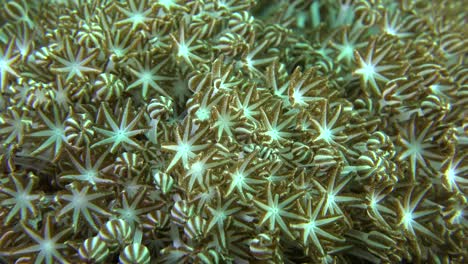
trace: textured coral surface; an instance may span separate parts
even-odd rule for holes
[[[0,263],[408,263],[466,263],[467,256],[468,94],[466,1],[386,0],[192,0],[0,0]]]

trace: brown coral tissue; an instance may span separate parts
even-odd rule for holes
[[[177,263],[221,264],[276,263],[350,264],[407,263],[462,264],[468,262],[467,218],[468,170],[468,68],[464,66],[468,52],[466,1],[436,0],[51,0],[0,0],[0,263],[120,263],[124,264]]]

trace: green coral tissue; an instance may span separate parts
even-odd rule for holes
[[[6,0],[0,0],[0,263],[141,264],[165,263],[224,264],[300,263],[345,264],[411,263],[458,264],[468,263],[467,216],[468,174],[468,69],[465,65],[468,52],[467,1],[439,0]]]

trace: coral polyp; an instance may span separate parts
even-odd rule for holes
[[[0,0],[0,263],[406,263],[466,263],[468,147],[467,111],[466,22],[463,1],[385,0],[190,0],[42,0]]]

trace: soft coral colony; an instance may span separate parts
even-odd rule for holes
[[[444,263],[466,263],[467,200],[467,70],[464,63],[468,49],[464,1],[380,0],[273,1],[215,0],[42,1],[2,0],[0,14],[0,129],[2,169],[0,179],[0,260],[11,263]]]

